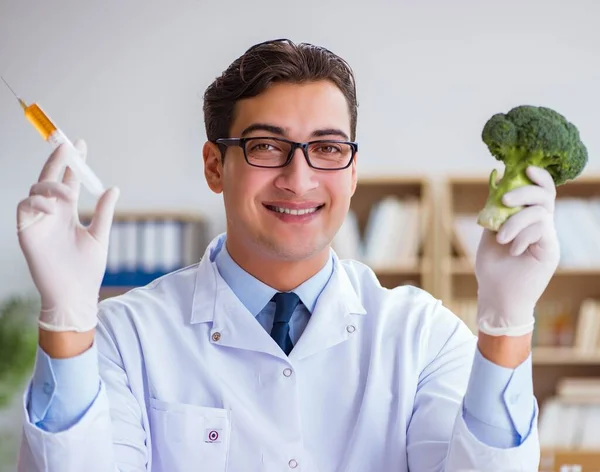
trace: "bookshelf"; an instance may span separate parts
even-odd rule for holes
[[[374,207],[387,197],[395,197],[402,202],[410,201],[416,204],[416,212],[419,221],[414,222],[412,230],[416,231],[418,240],[416,246],[415,257],[395,259],[385,265],[369,264],[374,270],[383,286],[392,287],[400,285],[411,284],[432,292],[434,288],[433,253],[433,233],[432,229],[433,213],[430,183],[427,178],[419,176],[396,177],[380,176],[360,179],[354,196],[351,201],[350,209],[356,216],[358,237],[364,237]],[[115,238],[115,228],[119,228],[123,224],[133,224],[142,228],[148,221],[170,221],[187,226],[192,235],[187,237],[187,242],[181,243],[188,248],[183,266],[197,262],[200,258],[208,242],[207,231],[207,221],[200,215],[178,212],[126,211],[115,214],[111,236],[111,247]],[[115,284],[111,273],[109,252],[109,262],[105,279],[101,291],[101,299],[119,295],[133,288],[147,283],[166,272],[154,271],[142,273],[138,283]],[[127,250],[120,247],[116,250],[140,257],[140,244],[144,237],[138,233],[136,246]],[[83,214],[81,218],[84,223],[89,222],[90,214]],[[128,270],[130,277],[132,273],[131,266]]]
[[[417,286],[431,292],[434,288],[433,257],[433,233],[432,229],[433,215],[431,185],[427,178],[419,176],[392,177],[386,176],[373,176],[366,178],[359,179],[356,191],[351,201],[350,210],[356,217],[357,231],[360,238],[364,241],[367,236],[369,225],[373,225],[371,230],[376,231],[381,222],[373,222],[376,206],[387,198],[394,197],[403,205],[407,202],[416,204],[418,219],[412,221],[408,229],[404,224],[404,218],[399,226],[398,237],[391,238],[391,244],[402,246],[402,238],[408,237],[405,233],[415,233],[413,237],[418,240],[414,251],[407,257],[389,257],[386,264],[382,265],[364,260],[375,272],[382,285],[389,288],[408,284]],[[394,233],[393,228],[386,231]],[[341,231],[339,237],[344,237]]]
[[[207,221],[199,214],[170,211],[123,211],[115,213],[111,230],[107,268],[100,292],[101,299],[120,295],[133,288],[144,285],[165,274],[199,261],[208,242],[207,235]],[[91,213],[83,213],[81,217],[82,224],[88,224],[91,218]]]
[[[472,242],[478,240],[478,235],[466,236],[458,230],[455,221],[461,217],[472,218],[484,206],[488,192],[488,177],[480,177],[452,177],[447,179],[442,198],[440,216],[441,229],[439,253],[440,259],[439,295],[446,304],[457,306],[460,302],[475,301],[477,288],[474,274],[473,255],[475,248]],[[540,301],[536,318],[537,324],[543,327],[547,313],[553,308],[558,308],[562,313],[565,334],[563,341],[549,342],[544,338],[534,354],[536,364],[557,366],[562,364],[569,365],[581,364],[600,367],[600,349],[588,355],[583,355],[572,348],[582,302],[587,299],[600,299],[600,266],[584,266],[564,265],[562,261]],[[557,188],[557,201],[573,198],[583,199],[600,198],[600,176],[595,177],[582,177]],[[561,252],[566,247],[561,243]]]
[[[591,264],[592,250],[588,261],[573,262],[575,258],[563,259],[562,255],[570,255],[569,243],[577,240],[562,238],[566,231],[558,226],[566,221],[564,209],[560,219],[557,212],[556,220],[561,246],[561,263],[543,295],[537,307],[533,357],[535,394],[542,411],[546,401],[556,396],[557,385],[563,378],[600,378],[600,345],[597,338],[592,349],[588,346],[584,349],[580,346],[581,335],[586,329],[583,322],[586,303],[600,301],[600,264]],[[475,235],[473,228],[465,229],[461,220],[473,222],[476,215],[484,205],[488,194],[488,176],[454,176],[446,179],[441,194],[439,220],[440,234],[438,239],[439,271],[437,293],[444,303],[476,330],[474,325],[477,287],[474,272],[474,254],[480,233]],[[557,188],[557,210],[573,200],[587,202],[600,198],[600,176],[584,176]],[[548,450],[543,451],[542,470],[557,470],[560,463],[600,464],[600,451]],[[585,218],[572,218],[572,231],[587,232],[592,230],[576,226]],[[600,317],[599,311],[592,312],[591,317]],[[564,462],[576,459],[580,462]]]

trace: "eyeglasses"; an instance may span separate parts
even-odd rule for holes
[[[243,149],[246,162],[252,166],[264,168],[279,168],[287,166],[291,161],[297,148],[301,149],[309,166],[319,170],[341,170],[350,166],[358,149],[358,144],[354,142],[333,140],[318,140],[305,143],[300,143],[281,138],[267,137],[250,137],[248,138],[218,138],[215,143],[224,146],[237,146]]]

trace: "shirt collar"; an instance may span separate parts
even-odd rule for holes
[[[265,284],[240,267],[231,257],[228,252],[223,238],[215,258],[215,263],[220,274],[236,296],[250,312],[255,317],[259,314],[275,294],[277,290]],[[293,290],[298,296],[310,313],[312,313],[319,296],[327,284],[333,272],[333,256],[331,252],[327,262],[318,273]]]

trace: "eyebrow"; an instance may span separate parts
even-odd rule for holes
[[[265,123],[254,123],[244,129],[241,134],[241,137],[245,137],[252,132],[257,131],[263,131],[278,135],[285,137],[287,134],[285,129],[281,127]],[[349,138],[347,134],[341,130],[336,128],[317,129],[311,133],[311,137],[320,137],[336,135],[349,142]]]

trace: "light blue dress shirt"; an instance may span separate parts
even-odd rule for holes
[[[476,349],[470,380],[465,397],[463,415],[468,428],[479,441],[493,447],[506,448],[519,446],[529,435],[535,413],[535,400],[533,392],[531,356],[522,364],[515,369],[504,368],[488,361]],[[38,349],[36,365],[34,371],[28,407],[31,421],[42,429],[51,432],[63,431],[77,423],[94,401],[99,391],[97,349],[95,343],[91,348],[77,357],[66,359],[51,359],[43,350]],[[277,291],[266,285],[242,269],[231,257],[223,244],[215,260],[218,271],[234,293],[265,329],[270,333],[273,323],[276,304],[270,300]],[[331,256],[325,266],[315,275],[294,290],[301,300],[290,321],[290,336],[293,343],[297,342],[308,323],[318,298],[333,272],[333,261]]]

